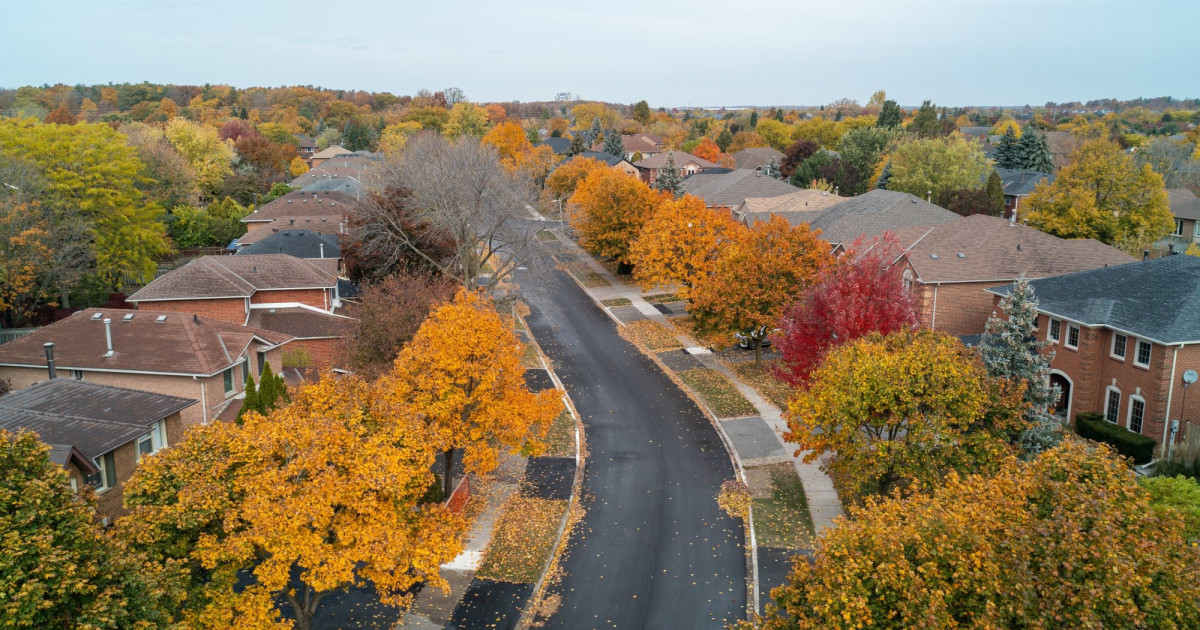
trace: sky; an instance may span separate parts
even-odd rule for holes
[[[0,86],[139,82],[255,86],[304,85],[410,94],[456,86],[475,102],[552,100],[557,92],[578,93],[583,99],[625,103],[645,99],[653,106],[819,105],[844,97],[864,102],[879,88],[904,106],[930,99],[938,105],[1030,105],[1102,98],[1200,97],[1199,3],[1194,0],[1005,0],[804,0],[607,2],[459,0],[451,2],[292,0],[285,2],[205,0],[0,0],[6,44],[0,59]]]

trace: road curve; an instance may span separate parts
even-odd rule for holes
[[[695,404],[651,361],[618,335],[614,324],[579,287],[559,270],[537,275],[538,290],[525,294],[532,311],[527,322],[572,398],[584,422],[588,451],[583,480],[582,504],[587,513],[571,538],[562,565],[564,576],[552,592],[562,595],[562,604],[545,625],[552,628],[681,629],[719,628],[746,615],[746,567],[742,524],[721,512],[714,499],[722,482],[734,478],[734,470],[716,430]]]

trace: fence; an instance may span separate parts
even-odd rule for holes
[[[40,329],[36,327],[30,328],[18,328],[0,329],[0,345],[13,341],[21,337],[31,334]]]

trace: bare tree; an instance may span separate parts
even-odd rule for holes
[[[372,193],[359,202],[352,237],[363,259],[398,261],[413,256],[435,271],[458,280],[463,287],[493,289],[517,270],[543,257],[536,236],[540,226],[530,219],[529,210],[539,199],[529,178],[519,173],[511,173],[501,165],[496,149],[465,136],[452,143],[435,134],[422,134],[410,139],[403,152],[384,163],[371,183]]]

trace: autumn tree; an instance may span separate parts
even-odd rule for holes
[[[131,553],[105,534],[95,515],[93,495],[89,487],[82,488],[80,497],[72,490],[65,468],[50,461],[49,450],[32,432],[12,433],[0,429],[0,543],[0,616],[6,628],[34,630],[48,628],[75,629],[109,629],[165,627],[170,620],[169,610],[173,603],[155,580],[164,576],[143,567],[140,556]]]
[[[581,130],[590,129],[598,121],[600,128],[605,129],[615,128],[620,118],[619,114],[614,110],[601,103],[582,103],[571,108],[571,114],[574,120],[574,129]]]
[[[902,266],[896,263],[903,251],[894,235],[886,233],[880,238],[859,237],[835,263],[822,271],[814,283],[799,294],[795,301],[787,306],[779,323],[780,332],[775,337],[776,347],[781,353],[781,365],[776,374],[795,387],[803,386],[812,372],[832,348],[853,341],[870,333],[887,334],[916,327],[919,323],[913,296],[903,283]]]
[[[442,130],[443,134],[450,140],[455,140],[464,135],[473,136],[477,138],[482,137],[489,127],[489,123],[486,111],[482,108],[468,101],[461,101],[453,105],[450,110],[449,116]]]
[[[367,378],[373,378],[390,370],[401,350],[413,337],[432,309],[453,298],[458,284],[451,279],[426,273],[402,271],[365,285],[362,291],[362,306],[358,314],[358,330],[346,343],[347,364],[355,373]]]
[[[868,176],[873,173],[890,146],[901,138],[903,133],[896,128],[886,127],[862,127],[847,131],[841,140],[839,152],[841,159],[858,173],[864,175],[857,187],[844,186],[839,193],[846,196],[861,194],[867,190]]]
[[[546,180],[546,188],[551,195],[553,200],[560,200],[563,204],[573,195],[579,184],[593,172],[598,170],[607,169],[607,165],[595,159],[580,156],[576,156],[555,168]]]
[[[890,178],[887,185],[888,189],[908,193],[920,198],[925,198],[931,193],[936,200],[947,191],[959,189],[977,190],[983,186],[986,174],[992,167],[978,145],[960,137],[915,137],[899,143],[887,154],[890,161]]]
[[[783,178],[790,178],[799,166],[806,160],[820,150],[820,146],[817,142],[805,138],[801,138],[792,143],[784,152],[784,156],[779,163],[779,169]]]
[[[653,190],[639,179],[611,169],[603,168],[592,172],[578,185],[569,202],[569,219],[582,247],[594,255],[612,258],[623,264],[630,263],[630,248],[655,210],[661,205],[672,199],[671,195]]]
[[[1138,168],[1130,157],[1111,141],[1101,139],[1087,142],[1072,155],[1071,164],[1060,171],[1053,184],[1041,183],[1022,205],[1030,226],[1062,238],[1094,238],[1130,253],[1136,254],[1172,232],[1175,225],[1162,179],[1148,164]]]
[[[943,486],[925,495],[870,503],[821,537],[811,562],[796,562],[788,583],[772,592],[776,605],[757,626],[763,630],[890,628],[1183,628],[1200,626],[1200,547],[1184,542],[1180,515],[1151,511],[1148,493],[1137,485],[1133,472],[1106,448],[1072,441],[1028,463],[1009,459],[997,474],[951,475]]]
[[[288,172],[294,177],[298,177],[306,173],[310,170],[303,158],[296,156],[290,161]]]
[[[645,125],[650,125],[652,115],[648,104],[645,100],[641,100],[633,106],[633,111],[632,118],[639,123]]]
[[[515,122],[503,122],[495,126],[484,135],[480,142],[495,147],[499,154],[501,163],[511,172],[523,172],[536,182],[544,180],[557,158],[550,147],[545,146],[535,147],[529,141],[523,129]]]
[[[690,299],[692,289],[710,274],[723,246],[737,239],[746,228],[732,219],[728,213],[707,208],[703,200],[687,194],[681,198],[661,204],[651,214],[630,249],[634,280],[645,290],[660,286],[679,285],[679,296],[685,300]]]
[[[904,330],[884,336],[875,332],[832,349],[809,375],[807,387],[797,392],[785,415],[789,429],[784,438],[798,445],[797,453],[806,450],[805,461],[812,462],[825,455],[831,455],[821,466],[831,477],[845,500],[932,488],[951,470],[987,471],[1010,453],[1006,434],[1019,424],[1020,398],[988,376],[980,361],[954,338],[928,330]]]
[[[181,117],[172,120],[165,129],[166,137],[173,147],[188,160],[196,174],[196,182],[202,191],[212,194],[226,177],[232,174],[232,164],[235,154],[230,142],[221,140],[215,129],[188,120]]]
[[[711,139],[706,137],[701,139],[697,145],[692,149],[691,153],[697,157],[715,163],[721,159],[722,153],[718,145]]]
[[[793,227],[782,217],[774,216],[768,221],[755,221],[749,230],[735,230],[736,239],[723,246],[709,274],[700,280],[690,292],[689,311],[701,333],[746,334],[752,339],[757,363],[760,359],[762,342],[781,317],[784,306],[814,282],[824,268],[832,262],[829,247],[806,223]]]
[[[729,146],[724,150],[729,153],[736,153],[748,148],[771,146],[761,135],[754,131],[739,131],[732,136]]]
[[[281,628],[276,598],[286,601],[298,629],[309,630],[323,596],[338,590],[371,584],[384,603],[400,607],[410,600],[409,588],[421,582],[446,589],[438,568],[461,551],[466,522],[440,503],[426,503],[423,498],[434,479],[431,468],[435,457],[422,424],[407,409],[394,406],[386,394],[352,376],[328,377],[297,390],[291,403],[266,416],[247,412],[241,424],[215,423],[191,429],[183,441],[140,464],[124,495],[130,514],[117,523],[122,537],[164,566],[183,565],[189,578],[178,585],[188,592],[181,620],[193,628]],[[243,573],[251,579],[240,585]]]
[[[465,472],[484,475],[496,468],[500,452],[524,449],[536,453],[541,447],[540,441],[563,406],[556,391],[548,390],[535,394],[527,389],[521,359],[525,348],[483,295],[461,289],[453,301],[435,309],[417,331],[411,342],[399,353],[393,372],[379,381],[389,406],[408,409],[425,425],[425,442],[443,453],[445,495],[452,494],[457,466],[456,457],[461,451]]]
[[[927,138],[934,138],[942,135],[942,127],[938,119],[938,114],[936,109],[929,100],[925,100],[922,104],[905,130],[917,136]]]

